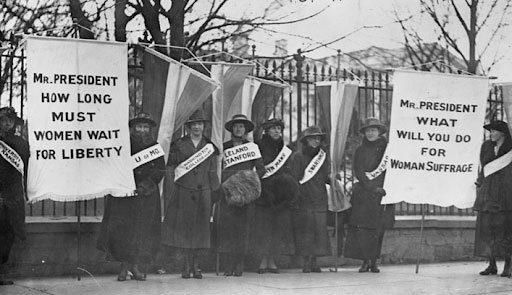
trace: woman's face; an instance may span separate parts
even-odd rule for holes
[[[188,125],[190,129],[192,135],[195,136],[201,136],[203,133],[204,127],[204,123],[203,121],[199,121],[197,122],[193,122]]]
[[[321,136],[310,136],[306,138],[306,141],[309,146],[313,148],[316,148],[320,146],[321,140]]]
[[[241,138],[245,135],[246,131],[245,124],[243,123],[234,123],[232,129],[232,136],[236,138]]]
[[[374,141],[378,139],[380,135],[378,128],[373,127],[369,127],[365,129],[365,136],[368,141]]]
[[[496,142],[500,140],[500,139],[504,137],[504,133],[500,131],[492,129],[490,131],[490,137],[491,141]]]
[[[281,126],[271,126],[266,132],[272,139],[277,140],[281,138],[282,134],[282,130]]]

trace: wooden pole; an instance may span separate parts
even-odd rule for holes
[[[419,249],[417,257],[416,268],[416,275],[419,271],[419,269],[420,257],[422,256],[423,240],[424,221],[425,217],[424,206],[424,204],[421,204],[421,209],[422,217],[420,225],[420,236]]]
[[[76,205],[77,223],[78,227],[77,232],[77,268],[78,272],[77,273],[77,278],[79,282],[81,279],[81,273],[79,269],[80,269],[81,263],[81,201],[76,201]]]

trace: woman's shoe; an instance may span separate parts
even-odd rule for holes
[[[380,269],[376,266],[378,265],[375,265],[370,267],[370,272],[375,273],[380,273]]]
[[[117,281],[126,281],[128,274],[128,273],[127,269],[123,268],[120,273],[119,273],[117,277]]]
[[[266,269],[262,268],[258,268],[257,273],[260,274],[264,274],[266,271]]]
[[[504,269],[500,276],[502,277],[506,277],[510,278],[511,276],[511,270],[509,269]]]
[[[368,265],[368,261],[364,260],[362,265],[359,269],[358,272],[362,273],[367,272],[369,272],[370,268],[369,263]]]
[[[232,274],[236,277],[241,277],[243,273],[242,271],[236,271]]]
[[[198,279],[202,279],[203,277],[201,270],[197,269],[199,270],[194,270],[193,273],[193,278]]]
[[[186,271],[182,272],[181,276],[183,279],[187,279],[191,278],[191,276],[189,272],[184,272]]]
[[[146,281],[146,276],[145,274],[141,274],[135,275],[135,274],[130,278],[133,280],[142,281]]]
[[[267,268],[266,271],[270,273],[277,274],[279,274],[279,270],[276,268]]]
[[[497,274],[497,268],[494,266],[488,266],[487,268],[479,273],[481,275],[493,275]]]
[[[224,276],[233,276],[233,271],[229,270],[227,270],[224,272]]]

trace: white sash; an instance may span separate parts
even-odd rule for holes
[[[387,154],[387,148],[381,160],[381,161],[377,167],[377,168],[372,171],[369,172],[365,172],[366,177],[370,180],[372,180],[378,177],[379,176],[386,170],[389,158]]]
[[[233,147],[225,150],[224,153],[223,166],[225,168],[241,163],[261,158],[261,154],[258,147],[255,143],[249,142],[244,144]]]
[[[213,144],[208,143],[200,150],[181,163],[175,168],[174,173],[175,171],[174,182],[180,178],[192,170],[204,161],[213,154],[215,150]]]
[[[132,156],[133,162],[133,169],[134,169],[144,164],[160,157],[164,157],[164,152],[161,146],[157,143],[156,144],[141,151]]]
[[[510,150],[510,151],[496,159],[486,164],[483,168],[484,177],[486,177],[504,168],[509,165],[512,161],[512,150]]]
[[[304,174],[303,178],[299,181],[300,185],[305,183],[315,176],[322,166],[326,158],[326,154],[324,150],[320,149],[316,156],[313,158],[306,168]]]
[[[261,179],[263,179],[267,178],[271,176],[277,172],[278,170],[282,168],[286,161],[292,153],[291,149],[289,149],[285,144],[280,152],[272,162],[266,165],[265,166],[265,172]]]
[[[0,139],[0,155],[9,163],[19,172],[23,175],[24,175],[24,165],[23,161],[21,157],[17,152],[4,142]]]

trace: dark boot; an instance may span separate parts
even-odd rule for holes
[[[195,254],[192,258],[193,262],[193,267],[192,271],[193,275],[193,278],[198,279],[202,279],[203,277],[202,273],[199,267],[199,257],[196,255]]]
[[[368,272],[370,268],[368,261],[369,260],[363,260],[363,262],[361,266],[358,271],[358,272],[362,273],[364,272]]]
[[[244,268],[244,256],[242,255],[237,255],[236,259],[236,263],[235,267],[234,276],[240,277],[241,276],[242,276]]]
[[[120,267],[120,271],[117,278],[117,281],[126,281],[128,275],[128,271],[127,266],[125,263],[121,263]]]
[[[304,256],[303,259],[303,273],[310,273],[311,271],[311,267],[310,256]]]
[[[501,274],[501,277],[506,277],[510,278],[511,276],[511,258],[506,258],[505,261],[505,263],[503,271]]]
[[[496,261],[494,257],[491,257],[489,260],[489,266],[484,270],[479,273],[481,275],[492,275],[497,274],[497,270]]]
[[[317,260],[315,256],[312,256],[311,259],[311,272],[319,273],[321,272],[321,268],[317,265]]]
[[[372,259],[370,265],[370,271],[373,273],[379,273],[380,271],[380,270],[377,265],[376,259]]]
[[[188,253],[184,253],[182,258],[183,260],[182,272],[181,277],[184,279],[188,279],[191,277],[190,274],[190,257]]]
[[[225,257],[225,261],[226,266],[224,274],[224,276],[233,276],[234,272],[235,260],[233,256],[229,254],[226,254]]]

